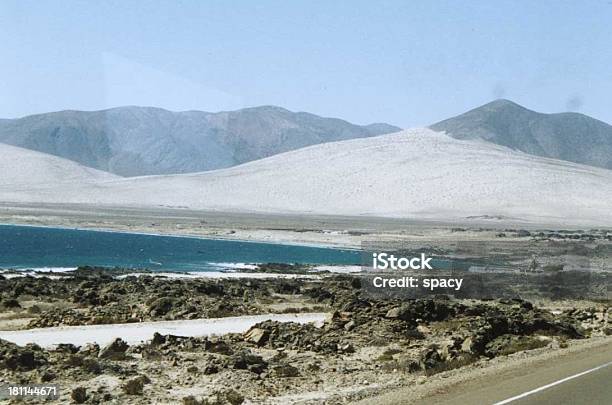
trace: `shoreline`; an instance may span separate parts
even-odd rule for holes
[[[0,226],[38,228],[51,229],[70,230],[92,232],[126,234],[163,237],[181,238],[201,240],[209,240],[222,241],[239,242],[261,244],[294,246],[309,247],[325,249],[361,251],[361,248],[356,246],[344,246],[322,243],[321,244],[286,241],[279,242],[267,240],[258,240],[217,236],[213,236],[186,234],[179,233],[175,234],[159,232],[160,233],[127,230],[99,227],[72,227],[64,225],[40,225],[16,223],[9,223],[1,222]]]
[[[377,240],[416,240],[433,239],[439,241],[476,240],[490,242],[497,240],[496,235],[510,230],[551,231],[560,228],[553,226],[506,222],[478,220],[458,222],[447,222],[397,218],[332,216],[312,215],[250,214],[161,208],[139,209],[127,207],[108,207],[92,205],[48,204],[20,204],[0,203],[0,223],[8,225],[58,228],[139,234],[147,235],[279,244],[321,248],[360,249],[364,241]],[[577,227],[562,227],[566,231],[575,232],[581,229]],[[509,235],[504,240],[512,240],[513,236]],[[608,229],[600,226],[600,230]]]

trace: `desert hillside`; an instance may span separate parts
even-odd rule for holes
[[[2,200],[95,203],[108,205],[188,207],[195,209],[288,213],[389,216],[447,220],[467,219],[477,217],[531,221],[541,223],[594,224],[612,224],[612,171],[534,156],[479,140],[459,140],[428,129],[412,129],[389,135],[317,145],[286,153],[227,169],[193,174],[142,177],[102,182],[82,187],[37,187],[22,191],[0,190]]]
[[[50,186],[61,183],[74,183],[78,184],[115,179],[120,177],[108,173],[86,167],[72,161],[46,154],[0,143],[0,187],[8,187],[13,190],[41,186]]]

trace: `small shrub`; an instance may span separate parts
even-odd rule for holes
[[[522,339],[518,339],[511,344],[503,348],[497,355],[508,355],[522,351],[526,351],[541,348],[547,346],[549,342],[533,338],[528,338],[526,337]]]
[[[439,363],[435,366],[426,370],[426,375],[430,376],[439,373],[459,368],[464,367],[477,361],[480,358],[476,355],[468,353],[462,353],[459,357],[452,359],[448,361]]]
[[[397,354],[401,352],[401,350],[394,348],[387,348],[377,359],[377,360],[382,362],[391,361],[393,360],[393,355]]]

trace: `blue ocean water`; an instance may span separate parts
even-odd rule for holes
[[[269,263],[336,264],[360,264],[360,252],[355,250],[263,243],[167,236],[41,227],[0,225],[0,268],[16,268],[75,267],[80,265],[101,266],[116,266],[130,268],[147,268],[153,270],[176,271],[204,271],[219,270],[219,263]]]

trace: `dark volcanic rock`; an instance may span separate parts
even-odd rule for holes
[[[419,359],[419,363],[421,368],[426,371],[438,367],[444,361],[438,350],[436,346],[431,347],[427,348],[421,352]]]
[[[272,366],[272,371],[275,376],[283,378],[294,377],[299,377],[299,369],[287,363],[283,363]]]
[[[173,299],[165,297],[157,299],[151,303],[149,307],[149,311],[152,316],[165,315],[174,307],[175,303]]]
[[[48,363],[48,354],[41,348],[35,345],[26,345],[25,347],[21,347],[13,343],[0,339],[0,368],[17,371],[30,371]]]
[[[142,395],[145,383],[145,379],[141,377],[137,377],[127,380],[122,386],[122,388],[125,393],[129,395]]]
[[[229,360],[229,364],[232,368],[237,369],[248,369],[248,370],[258,374],[262,373],[268,366],[267,362],[263,360],[261,356],[253,354],[250,350],[243,350],[232,355]]]
[[[244,335],[245,341],[256,344],[256,345],[260,346],[266,343],[266,342],[269,337],[269,333],[267,330],[255,327],[250,328]]]
[[[88,398],[86,388],[82,387],[78,387],[74,389],[73,389],[71,393],[71,398],[74,402],[79,404],[84,403],[86,402]]]

